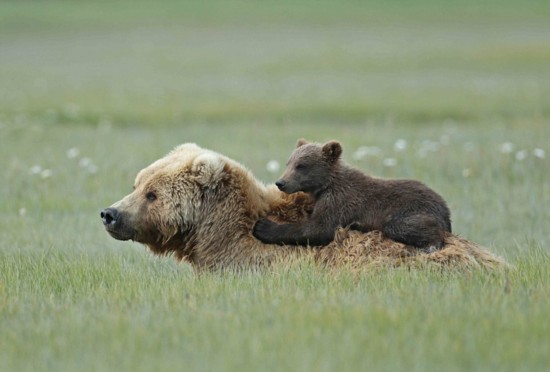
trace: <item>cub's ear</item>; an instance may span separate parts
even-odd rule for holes
[[[323,145],[322,150],[323,156],[329,160],[329,161],[334,162],[339,159],[342,153],[342,147],[340,143],[336,141],[330,141]]]
[[[224,162],[217,154],[211,153],[204,153],[195,158],[192,165],[191,169],[196,178],[202,186],[214,187],[221,178],[224,168]]]
[[[296,148],[300,147],[309,143],[308,141],[302,138],[301,138],[297,141]]]

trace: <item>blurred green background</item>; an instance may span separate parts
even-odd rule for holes
[[[319,141],[338,139],[343,143],[347,160],[376,176],[421,178],[445,196],[453,208],[456,231],[488,245],[493,244],[506,251],[513,241],[535,238],[547,242],[543,229],[550,221],[544,210],[550,194],[546,184],[550,105],[550,4],[546,1],[390,1],[377,3],[358,1],[199,2],[185,1],[5,1],[0,4],[0,132],[3,138],[0,153],[4,162],[3,212],[10,215],[24,208],[32,215],[50,207],[53,214],[67,210],[100,209],[126,193],[136,172],[178,144],[191,141],[238,159],[265,181],[274,181],[283,169],[266,171],[266,164],[273,159],[283,166],[298,137]],[[33,165],[52,171],[46,182],[29,174]],[[92,163],[93,173],[85,172],[86,164],[78,166],[80,159]],[[68,160],[66,152],[75,147],[78,154]],[[399,139],[403,148],[393,148]],[[36,197],[38,205],[29,204]]]
[[[123,367],[134,370],[158,365],[171,366],[183,357],[193,368],[272,369],[261,361],[279,360],[282,366],[331,370],[343,362],[351,370],[363,367],[459,370],[468,367],[505,370],[540,369],[549,362],[542,348],[548,340],[548,262],[550,186],[550,2],[545,0],[459,1],[418,0],[360,1],[64,1],[0,1],[0,325],[6,336],[0,342],[0,369],[109,369],[127,346]],[[136,172],[183,142],[195,142],[241,161],[266,183],[276,180],[299,137],[316,141],[341,140],[346,161],[376,176],[420,179],[446,197],[452,210],[454,231],[504,256],[519,269],[513,276],[440,277],[435,274],[385,272],[356,282],[331,280],[308,273],[280,282],[279,277],[195,278],[185,264],[177,266],[169,259],[155,259],[139,245],[114,241],[103,230],[98,212],[130,191]],[[319,339],[318,329],[346,338],[338,347],[327,341],[313,350],[307,345]],[[226,343],[217,333],[220,327],[234,343],[213,356],[206,350]],[[86,355],[83,340],[109,356],[105,361]],[[354,330],[355,324],[376,324],[376,334]],[[273,330],[271,312],[276,319],[293,320]],[[512,297],[501,298],[502,286],[509,288],[511,279]],[[125,319],[125,306],[136,319]],[[249,364],[239,356],[255,355]],[[175,315],[185,311],[185,324]],[[488,320],[480,327],[480,313]],[[389,349],[388,338],[398,347]]]
[[[423,123],[449,119],[469,121],[491,118],[517,118],[540,119],[549,113],[549,54],[548,19],[550,8],[547,1],[410,1],[393,0],[377,3],[358,1],[281,1],[275,2],[231,1],[163,1],[154,3],[145,1],[27,1],[3,2],[0,23],[2,39],[2,97],[0,109],[7,116],[22,114],[42,121],[95,124],[106,116],[116,124],[170,125],[201,121],[234,122],[268,120],[299,120],[354,123],[391,118],[400,121]]]

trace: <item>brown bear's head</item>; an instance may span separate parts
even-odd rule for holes
[[[201,218],[210,213],[205,208],[215,207],[215,203],[209,203],[211,199],[220,197],[217,187],[228,175],[224,171],[227,159],[217,153],[203,149],[194,144],[185,144],[178,147],[166,156],[139,172],[134,182],[134,191],[100,213],[106,230],[113,238],[120,240],[133,240],[148,245],[154,252],[161,253],[176,250],[175,246],[171,248],[172,241],[177,239],[179,244],[188,237]]]
[[[338,166],[342,152],[342,148],[339,142],[334,141],[330,141],[322,145],[315,143],[308,143],[305,139],[300,139],[297,144],[296,148],[291,155],[287,163],[287,167],[283,175],[276,183],[280,190],[286,193],[294,193],[300,191],[315,194],[326,188],[336,166]]]

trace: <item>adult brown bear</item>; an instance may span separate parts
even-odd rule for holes
[[[275,185],[266,186],[258,180],[242,165],[224,156],[193,144],[184,144],[139,172],[136,178],[133,192],[100,213],[106,231],[114,238],[120,240],[132,240],[145,244],[156,254],[171,254],[180,260],[189,261],[196,269],[218,269],[252,267],[262,267],[278,263],[284,263],[306,257],[324,266],[366,269],[381,265],[423,265],[430,263],[447,267],[497,267],[505,265],[502,260],[478,245],[449,233],[445,238],[445,248],[432,253],[427,253],[383,237],[379,230],[367,233],[340,229],[332,242],[323,247],[314,249],[306,247],[297,248],[262,243],[252,235],[252,228],[257,220],[266,216],[277,222],[296,222],[306,217],[312,206],[308,196],[302,193],[288,195],[278,190]]]

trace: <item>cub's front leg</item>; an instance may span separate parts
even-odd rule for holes
[[[275,223],[267,219],[260,219],[255,225],[253,229],[253,235],[262,242],[270,244],[289,245],[325,245],[331,242],[334,237],[334,229],[320,229],[310,223],[280,224]]]
[[[264,243],[271,244],[276,244],[283,245],[284,243],[282,239],[280,238],[281,234],[281,226],[284,226],[276,223],[268,219],[261,219],[256,222],[253,228],[253,235],[258,239]]]

